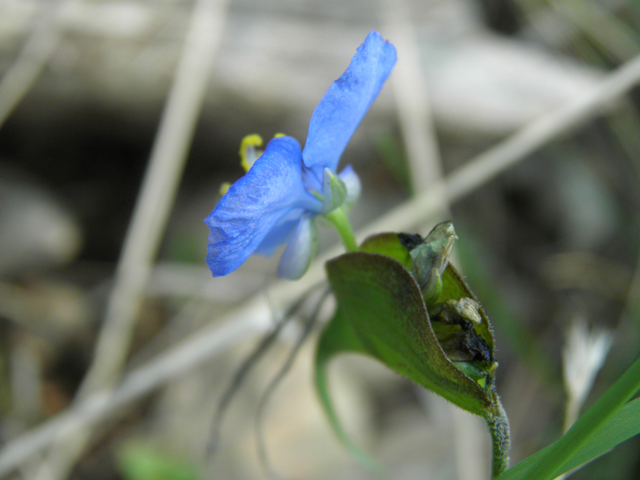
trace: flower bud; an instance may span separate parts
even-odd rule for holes
[[[323,203],[322,214],[327,214],[340,207],[344,202],[347,197],[347,185],[333,172],[328,168],[324,168],[323,189]]]

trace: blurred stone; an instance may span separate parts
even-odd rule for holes
[[[4,169],[0,172],[0,274],[13,274],[32,269],[42,269],[67,263],[77,256],[82,243],[82,234],[79,226],[71,214],[44,188],[38,185],[24,174]]]
[[[537,116],[585,94],[598,82],[601,72],[533,44],[492,33],[484,27],[473,3],[465,0],[413,1],[412,11],[423,61],[424,82],[432,101],[437,127],[484,135],[503,135],[516,129]],[[275,109],[308,116],[330,83],[341,74],[355,50],[377,19],[379,12],[364,0],[350,0],[346,2],[256,2],[252,0],[231,2],[221,46],[214,67],[208,103],[219,105],[230,98],[266,113]],[[191,3],[187,0],[170,2],[98,1],[93,2],[67,1],[57,16],[63,36],[35,90],[46,97],[64,102],[71,100],[112,104],[133,114],[163,103],[180,54]],[[18,1],[4,5],[3,17],[16,17],[16,22],[0,22],[0,73],[9,67],[23,39],[48,0],[32,0],[27,8]],[[392,95],[383,93],[374,106],[374,112],[388,116],[395,115]]]
[[[90,302],[84,291],[70,284],[42,281],[27,282],[19,284],[0,282],[0,317],[8,319],[49,340],[57,343],[61,343],[77,335],[88,326],[88,319],[92,318],[93,314]]]
[[[614,193],[604,177],[580,157],[568,156],[560,162],[556,162],[554,174],[559,190],[560,202],[554,207],[562,209],[563,219],[561,225],[563,239],[568,247],[578,250],[589,250],[601,248],[607,244],[615,234],[616,228],[621,222],[621,207]]]

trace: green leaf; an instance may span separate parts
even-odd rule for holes
[[[440,346],[431,325],[420,289],[410,273],[394,259],[383,255],[354,251],[327,262],[327,272],[340,308],[342,321],[348,321],[364,352],[382,362],[393,370],[451,401],[467,411],[481,415],[490,403],[489,395],[474,381],[460,371],[448,358]]]
[[[372,462],[346,435],[331,404],[326,375],[328,362],[336,355],[343,352],[361,353],[378,360],[391,369],[474,414],[481,416],[487,421],[494,444],[493,474],[501,473],[508,464],[509,430],[506,417],[495,392],[494,375],[497,364],[493,359],[493,337],[489,321],[473,294],[457,272],[448,262],[452,244],[433,234],[423,240],[420,236],[385,233],[368,238],[362,245],[360,251],[348,253],[327,262],[326,269],[338,306],[336,313],[321,335],[316,356],[316,384],[323,406],[338,437],[356,457],[370,466]],[[446,239],[456,235],[451,224],[440,224],[433,232],[445,231]],[[442,284],[434,288],[421,289],[416,279],[416,271],[431,285]],[[425,304],[425,290],[430,301]],[[416,270],[416,259],[422,263]]]
[[[318,345],[315,361],[315,381],[317,390],[331,426],[340,441],[360,463],[373,470],[379,470],[382,468],[373,459],[352,442],[339,420],[330,398],[327,377],[328,362],[338,353],[366,353],[349,322],[345,321],[342,312],[338,309],[331,320],[322,332]]]
[[[360,250],[365,252],[382,254],[393,258],[403,265],[407,270],[411,271],[412,257],[408,250],[401,242],[397,233],[386,232],[374,235],[366,239],[361,245]],[[471,298],[479,303],[476,297],[454,266],[449,264],[442,277],[442,290],[437,301],[442,302],[450,299]],[[483,309],[480,309],[480,314],[482,318],[482,322],[480,327],[476,329],[480,335],[488,344],[493,353],[494,347],[494,343],[493,332],[489,321]]]
[[[367,238],[360,247],[360,251],[371,253],[376,253],[388,256],[396,260],[404,266],[407,270],[411,270],[411,265],[412,259],[408,249],[402,244],[397,233],[393,233],[387,232],[374,235]]]
[[[460,371],[446,356],[439,345],[430,324],[422,295],[417,284],[407,269],[390,257],[373,253],[355,252],[343,255],[327,263],[327,271],[340,307],[321,335],[316,356],[316,386],[331,424],[339,438],[352,453],[364,463],[371,466],[373,462],[351,442],[341,426],[330,400],[326,378],[326,370],[328,361],[340,352],[355,352],[365,354],[377,359],[398,373],[443,396],[467,410],[480,415],[490,402],[489,395],[473,380]]]
[[[554,478],[593,459],[640,432],[640,399],[625,404],[640,388],[640,359],[638,359],[562,437],[552,444],[516,465],[501,475],[495,480],[511,480],[526,479],[544,480]]]
[[[591,461],[604,454],[616,446],[640,433],[640,399],[636,399],[624,406],[599,430],[572,456],[560,467],[554,475],[560,475]],[[540,462],[553,446],[553,443],[519,463],[500,476],[495,480],[516,480],[524,478],[532,467]]]
[[[170,457],[165,454],[153,449],[149,446],[134,443],[126,445],[119,453],[119,468],[124,478],[131,480],[198,480],[202,477],[201,473],[197,467],[190,463]]]

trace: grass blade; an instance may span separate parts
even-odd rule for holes
[[[640,432],[640,400],[635,400],[626,405],[624,404],[640,389],[640,357],[572,427],[567,433],[555,442],[502,474],[495,480],[507,480],[528,479],[545,480],[553,478],[594,458]]]

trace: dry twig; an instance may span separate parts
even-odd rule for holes
[[[226,0],[198,0],[195,4],[175,79],[167,101],[144,180],[127,234],[115,277],[115,283],[108,302],[103,327],[99,335],[92,364],[80,388],[76,402],[95,392],[112,388],[120,377],[126,359],[143,296],[178,188],[198,117],[203,104],[214,57],[220,41],[226,10]],[[90,435],[89,430],[72,430],[55,444],[36,477],[42,480],[65,478],[83,450]]]

